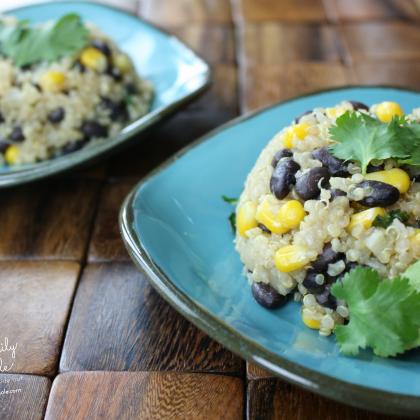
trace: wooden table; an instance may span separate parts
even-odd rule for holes
[[[31,185],[0,192],[0,347],[7,336],[10,345],[17,343],[14,364],[9,373],[0,375],[0,419],[55,419],[209,418],[350,419],[378,419],[383,417],[330,401],[290,385],[245,362],[222,347],[182,318],[154,292],[143,275],[134,268],[120,240],[117,224],[117,215],[122,200],[136,181],[173,153],[210,129],[242,113],[313,90],[349,84],[391,84],[420,89],[420,2],[412,0],[140,0],[129,0],[129,8],[143,17],[176,34],[211,63],[214,71],[214,86],[199,100],[153,131],[135,147],[95,166]]]

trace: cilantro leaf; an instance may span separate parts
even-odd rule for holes
[[[365,114],[347,111],[336,120],[336,125],[332,126],[329,131],[332,139],[336,142],[330,148],[333,155],[341,159],[348,160],[352,160],[360,164],[364,175],[366,172],[366,168],[372,160],[379,160],[391,158],[410,159],[415,146],[413,139],[417,137],[417,132],[409,127],[403,118],[393,118],[391,122],[387,124],[380,121]]]
[[[228,219],[231,227],[232,233],[235,233],[236,231],[236,214],[237,213],[233,212],[229,215],[229,217]]]
[[[387,213],[383,216],[378,215],[375,219],[373,223],[374,226],[377,227],[387,228],[392,223],[394,219],[398,219],[400,221],[404,224],[409,220],[409,214],[405,212],[398,209],[394,209]]]
[[[420,291],[420,261],[416,261],[418,262],[411,264],[408,268],[402,275],[402,277],[407,278],[409,281],[411,286],[417,290],[419,293]]]
[[[238,199],[237,198],[233,198],[223,195],[222,196],[222,200],[226,202],[227,203],[234,205],[236,205],[238,203]]]
[[[420,310],[420,295],[410,285],[408,279],[398,277],[391,280],[381,279],[379,275],[375,270],[359,267],[346,274],[342,282],[335,283],[331,290],[334,296],[347,302],[351,321],[346,325],[338,325],[335,330],[336,338],[343,353],[356,355],[360,349],[371,347],[376,355],[384,357],[392,356],[401,353],[417,344],[419,340],[420,318],[418,314]]]
[[[54,25],[46,25],[42,27],[30,27],[27,21],[21,21],[14,25],[6,25],[0,21],[0,53],[11,58],[15,65],[21,67],[42,61],[54,61],[67,55],[70,55],[81,49],[87,44],[89,32],[78,15],[72,13],[63,16]]]

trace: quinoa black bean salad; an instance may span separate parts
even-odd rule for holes
[[[153,96],[152,85],[138,76],[130,59],[113,41],[91,24],[85,23],[77,14],[67,14],[56,21],[33,26],[27,21],[20,21],[12,17],[0,16],[0,166],[33,163],[78,150],[90,142],[103,140],[118,134],[126,124],[147,113]]]
[[[420,107],[406,115],[399,104],[389,101],[368,106],[360,102],[346,101],[333,107],[314,109],[296,118],[293,123],[276,134],[262,152],[247,179],[236,209],[236,248],[239,253],[256,302],[267,308],[277,308],[285,302],[288,295],[302,303],[301,315],[303,324],[327,337],[333,332],[342,352],[354,355],[362,349],[371,348],[375,354],[385,357],[397,355],[420,344]]]

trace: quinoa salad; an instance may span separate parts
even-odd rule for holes
[[[420,255],[420,107],[405,114],[400,104],[388,101],[368,106],[356,101],[346,101],[329,108],[316,108],[303,114],[274,136],[261,153],[247,178],[236,208],[236,248],[244,265],[244,272],[251,286],[252,295],[259,304],[270,309],[283,305],[288,296],[301,303],[301,316],[303,324],[325,336],[335,333],[343,352],[356,355],[360,348],[372,348],[377,355],[391,356],[420,345],[420,268],[418,260]],[[383,332],[374,337],[367,327],[370,322],[372,330],[383,323],[395,328],[389,336]],[[411,330],[407,333],[401,324],[410,322]],[[383,319],[388,310],[390,319]],[[395,301],[386,301],[390,295]]]
[[[73,152],[93,142],[106,141],[119,133],[125,125],[147,113],[150,107],[153,95],[152,85],[138,76],[131,60],[113,41],[92,25],[83,22],[77,14],[68,14],[56,21],[35,25],[7,16],[0,16],[0,167],[34,163]]]

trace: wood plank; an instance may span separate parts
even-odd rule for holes
[[[86,251],[86,244],[99,190],[99,182],[94,180],[71,178],[60,178],[55,180],[39,182],[36,184],[0,191],[0,200],[2,204],[0,208],[0,259],[30,258],[82,260]]]
[[[6,374],[0,374],[0,419],[27,420],[39,420],[43,419],[47,403],[51,383],[49,379],[41,376]]]
[[[335,27],[331,26],[315,24],[288,24],[275,22],[261,23],[246,22],[241,30],[243,41],[243,51],[241,55],[241,64],[260,65],[266,65],[287,64],[294,61],[340,61],[340,57],[343,47],[340,43],[340,39]]]
[[[6,363],[9,367],[7,372],[20,373],[30,373],[51,376],[56,372],[60,350],[63,339],[64,331],[79,272],[79,264],[72,262],[61,262],[57,261],[45,262],[23,261],[25,262],[0,262],[0,282],[2,286],[2,292],[0,296],[1,315],[0,320],[1,342],[7,340],[11,346],[17,346],[13,356],[12,352],[6,352],[7,360],[3,356],[3,370]]]
[[[243,386],[240,378],[203,374],[148,372],[73,372],[59,375],[55,380],[53,384],[45,418],[46,420],[65,419],[97,419],[102,418],[123,420],[146,419],[240,419],[243,411]]]
[[[193,326],[164,302],[148,284],[144,276],[130,263],[89,264],[83,274],[76,296],[67,332],[60,364],[60,371],[95,370],[159,370],[218,372],[240,374],[243,370],[243,362]]]
[[[242,110],[247,111],[257,109],[270,104],[296,96],[301,95],[318,90],[350,84],[354,82],[354,77],[351,71],[343,65],[334,63],[296,62],[288,65],[270,66],[249,66],[245,71],[244,77],[242,99]]]
[[[235,61],[235,45],[233,28],[229,25],[223,24],[201,24],[189,23],[187,24],[171,28],[171,32],[180,39],[198,54],[211,64],[233,64]]]
[[[373,413],[354,408],[316,395],[312,393],[286,383],[278,379],[261,379],[248,382],[247,395],[247,420],[266,418],[284,420],[294,419],[299,420],[313,419],[334,420],[391,420],[396,418]]]
[[[230,0],[178,0],[175,2],[172,0],[139,0],[139,15],[148,20],[164,27],[169,27],[177,25],[196,23],[226,23],[231,21]]]
[[[357,83],[364,84],[381,84],[404,87],[420,90],[420,80],[419,76],[420,72],[420,60],[415,62],[409,61],[397,61],[381,62],[378,66],[378,62],[356,62],[353,66]]]
[[[325,9],[330,20],[343,22],[348,21],[361,21],[384,20],[394,19],[409,20],[418,20],[420,17],[420,9],[416,4],[416,0],[368,0],[353,0],[350,2],[347,0],[324,0]]]
[[[99,202],[98,212],[96,216],[88,256],[89,261],[126,261],[131,260],[125,248],[121,238],[118,222],[118,217],[120,208],[126,196],[133,187],[137,181],[133,179],[124,179],[122,180],[116,180],[108,182],[103,188]]]
[[[246,365],[247,373],[247,377],[249,380],[265,378],[270,378],[275,376],[271,373],[262,368],[261,367],[250,362],[247,362]]]
[[[373,61],[420,60],[420,28],[418,24],[408,22],[394,21],[392,22],[347,23],[342,25],[343,36],[349,52],[354,61]]]
[[[318,22],[326,20],[326,14],[324,9],[322,0],[239,0],[233,3],[238,5],[234,13],[236,20],[259,21],[298,22]]]

